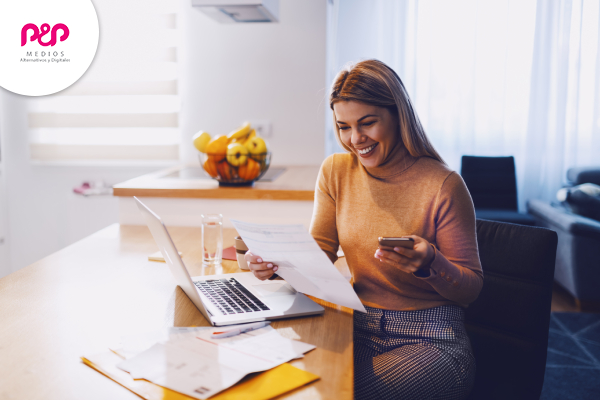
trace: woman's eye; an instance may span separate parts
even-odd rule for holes
[[[339,126],[338,129],[341,130],[346,130],[350,128],[347,126]]]
[[[375,123],[375,121],[373,121],[369,122],[363,123],[363,126],[369,126]]]

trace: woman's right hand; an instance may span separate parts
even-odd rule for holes
[[[261,257],[253,254],[249,251],[247,251],[244,256],[245,259],[248,263],[249,269],[253,272],[254,276],[261,280],[265,280],[271,278],[279,266],[274,265],[270,262],[264,262]]]

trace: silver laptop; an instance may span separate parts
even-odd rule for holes
[[[284,280],[260,281],[251,272],[191,277],[186,268],[165,226],[159,217],[138,199],[134,197],[141,212],[161,252],[173,275],[177,284],[185,293],[212,325],[219,326],[309,315],[322,314],[325,309],[304,295],[298,292]]]

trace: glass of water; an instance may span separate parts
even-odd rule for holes
[[[201,215],[202,219],[202,243],[204,251],[203,252],[203,266],[220,266],[222,261],[223,241],[222,226],[223,218],[221,214],[207,214],[205,215]]]

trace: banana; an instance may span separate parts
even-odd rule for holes
[[[245,145],[246,145],[247,142],[257,135],[255,129],[252,129],[248,135],[244,140],[243,138],[242,144]]]
[[[250,123],[246,121],[241,127],[236,130],[232,131],[227,137],[230,142],[246,137],[250,132]]]

